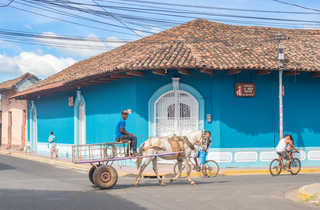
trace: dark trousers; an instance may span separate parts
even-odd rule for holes
[[[120,138],[120,140],[129,140],[130,142],[130,148],[132,152],[136,152],[137,150],[137,138],[136,136],[122,135]]]

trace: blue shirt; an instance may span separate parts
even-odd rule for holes
[[[56,137],[54,135],[50,135],[48,138],[49,143],[53,143],[56,141]],[[52,142],[50,142],[50,141],[51,141]]]
[[[122,135],[120,128],[124,128],[125,130],[126,124],[126,123],[124,119],[121,119],[117,124],[115,134],[116,134],[116,138],[120,138]]]

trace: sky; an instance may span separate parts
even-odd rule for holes
[[[79,37],[85,40],[56,40],[54,46],[46,39],[18,37],[14,40],[0,33],[0,82],[14,78],[26,72],[30,72],[43,79],[62,70],[76,62],[115,48],[124,43],[119,41],[130,41],[159,32],[196,18],[207,18],[214,21],[243,25],[259,25],[292,28],[320,28],[320,23],[306,23],[286,22],[245,19],[235,17],[215,16],[211,14],[243,15],[257,17],[297,19],[312,21],[320,21],[320,12],[295,7],[278,3],[272,0],[183,0],[163,0],[159,1],[153,0],[148,1],[189,5],[205,6],[209,8],[187,7],[180,7],[148,4],[122,0],[69,0],[77,3],[92,4],[83,7],[100,11],[109,16],[95,16],[56,7],[60,14],[47,11],[48,5],[32,0],[15,0],[9,7],[0,7],[0,32],[15,31],[33,33],[54,37],[58,36]],[[165,7],[174,10],[191,10],[200,14],[183,14],[191,17],[179,17],[145,13],[125,10],[124,7],[154,8]],[[267,10],[273,10],[299,12],[312,12],[315,14],[291,14],[271,13],[245,12],[222,10],[216,10],[208,7],[222,7],[242,9]],[[320,9],[320,0],[286,0],[311,8]],[[164,21],[150,22],[136,18],[159,19]],[[7,4],[10,0],[0,0],[0,6]],[[112,6],[104,9],[98,5]],[[66,16],[72,13],[72,17]],[[56,2],[52,0],[44,0]]]

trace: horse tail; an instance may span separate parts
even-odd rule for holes
[[[144,141],[139,148],[138,155],[138,156],[142,156],[143,155],[144,143],[145,145]],[[137,166],[137,169],[139,169],[141,165],[142,159],[143,158],[137,158],[136,162]]]

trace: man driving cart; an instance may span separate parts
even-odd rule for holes
[[[128,117],[130,111],[124,110],[121,112],[121,118],[118,123],[117,123],[115,132],[116,138],[116,142],[120,142],[126,140],[130,141],[130,152],[128,147],[127,151],[127,154],[134,155],[134,157],[137,153],[137,137],[126,130],[126,121]]]

